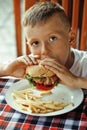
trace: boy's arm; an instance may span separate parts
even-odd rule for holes
[[[5,64],[0,63],[0,76],[4,76],[5,75],[4,70],[4,68]]]
[[[3,76],[12,76],[20,78],[24,77],[25,72],[26,68],[26,64],[22,62],[19,62],[16,60],[13,61],[9,63],[3,64],[0,63],[0,77]]]
[[[37,64],[36,59],[35,61],[34,57],[32,61],[31,57],[27,56],[21,56],[17,58],[9,63],[5,64],[0,64],[0,76],[15,76],[13,77],[23,78],[25,75],[27,65],[28,66],[33,64]]]

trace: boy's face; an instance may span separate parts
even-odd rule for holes
[[[35,55],[39,55],[39,58],[42,59],[46,57],[49,57],[54,58],[62,64],[65,65],[67,61],[69,58],[70,53],[69,38],[68,32],[64,29],[62,23],[58,19],[55,14],[54,16],[53,16],[48,20],[44,23],[40,24],[36,24],[34,27],[30,26],[25,27],[25,30],[28,43],[29,47],[31,53]]]

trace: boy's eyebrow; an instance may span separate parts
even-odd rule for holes
[[[49,35],[57,33],[58,34],[62,34],[64,32],[60,30],[61,31],[55,30],[57,31],[53,31],[48,34]]]
[[[56,31],[47,32],[49,33],[45,32],[45,33],[47,36],[55,34],[62,35],[63,35],[65,31],[59,30],[54,30]],[[28,38],[27,41],[28,43],[33,41],[34,40],[38,39],[36,38],[38,37],[33,37],[29,40]]]
[[[55,30],[57,31],[48,32],[50,33],[46,34],[46,32],[44,33],[49,36],[50,35],[55,34],[59,34],[60,35],[64,33],[65,32],[61,31]],[[32,39],[26,41],[29,42],[30,42],[38,38],[36,37],[32,37]]]

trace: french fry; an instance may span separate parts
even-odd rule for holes
[[[42,96],[48,94],[52,94],[51,90],[46,90],[48,91],[43,91],[39,94]]]
[[[47,113],[60,110],[64,109],[65,107],[71,103],[68,104],[68,103],[50,100],[51,101],[43,101],[42,98],[46,95],[52,94],[52,93],[50,90],[46,91],[39,92],[41,93],[38,95],[36,95],[32,92],[34,91],[30,89],[26,89],[19,91],[15,90],[17,91],[13,91],[12,95],[14,99],[15,105],[17,106],[22,110],[27,111],[31,111],[33,113]]]

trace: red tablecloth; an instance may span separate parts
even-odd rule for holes
[[[9,85],[8,84],[10,84],[17,81],[17,79],[0,79],[0,130],[87,130],[87,90],[83,90],[84,92],[84,99],[80,106],[72,111],[65,114],[60,115],[56,116],[46,117],[42,117],[34,116],[23,114],[13,109],[7,104],[5,100],[5,96],[6,92],[9,87]],[[8,83],[7,85],[6,84],[7,83]]]

